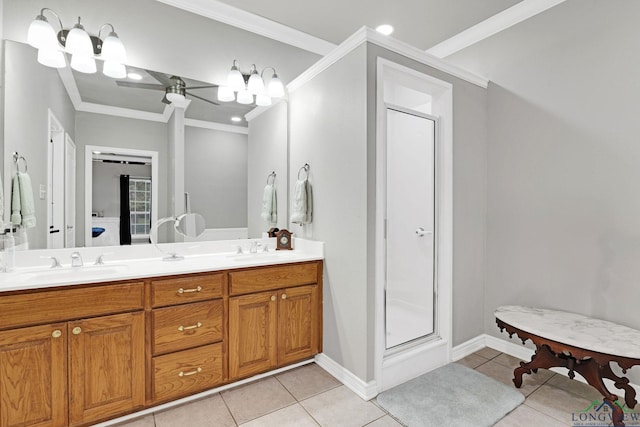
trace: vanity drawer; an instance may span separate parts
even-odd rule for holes
[[[224,369],[222,343],[220,343],[155,357],[152,360],[153,379],[152,392],[152,399],[156,402],[163,401],[190,394],[214,387],[224,382]]]
[[[65,288],[37,291],[24,291],[12,294],[0,294],[0,310],[1,316],[0,329],[5,329],[13,327],[46,323],[139,310],[144,307],[144,281],[112,284],[101,284],[82,286],[70,286]]]
[[[222,341],[223,337],[223,300],[210,301],[156,309],[152,311],[153,327],[153,354],[155,355]]]
[[[317,282],[318,266],[316,262],[311,263],[295,264],[290,265],[273,267],[259,268],[229,273],[229,295],[236,295],[294,286],[313,284]]]
[[[186,277],[152,280],[152,306],[157,307],[180,304],[187,302],[198,301],[222,297],[224,278],[224,273],[210,274]]]

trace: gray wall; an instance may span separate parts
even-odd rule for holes
[[[487,279],[485,306],[485,332],[501,337],[493,321],[493,309],[504,304],[519,304],[572,311],[621,323],[640,330],[637,302],[640,298],[640,265],[637,261],[640,254],[640,159],[638,104],[640,97],[637,18],[640,14],[640,2],[620,0],[570,0],[526,22],[520,28],[509,30],[453,57],[453,62],[488,73],[493,82],[489,88],[488,200]]]
[[[93,162],[93,189],[92,212],[99,212],[101,216],[108,217],[120,217],[120,175],[126,174],[135,177],[142,177],[151,179],[151,165],[140,165],[102,162]]]
[[[192,212],[197,212],[204,216],[207,228],[230,228],[247,226],[247,184],[248,168],[247,135],[187,126],[185,130],[185,164],[184,173],[185,191],[190,194]]]
[[[288,180],[288,133],[287,106],[286,102],[280,102],[249,122],[248,149],[248,218],[249,238],[261,237],[261,233],[267,231],[269,226],[261,217],[263,192],[266,184],[267,176],[272,172],[276,172],[275,184],[277,192],[278,228],[286,228],[288,221],[288,206],[287,202]]]
[[[81,112],[77,112],[76,117],[76,149],[77,159],[76,212],[77,230],[84,230],[85,152],[85,145],[92,145],[155,151],[159,153],[158,212],[158,219],[167,216],[167,180],[168,148],[167,125],[162,123]],[[78,246],[84,246],[84,233],[78,232],[77,236]]]
[[[4,170],[3,179],[5,199],[5,221],[10,219],[10,179],[16,171],[11,154],[16,151],[27,160],[33,190],[37,223],[36,227],[28,230],[29,245],[33,248],[46,248],[48,232],[46,198],[39,199],[39,188],[41,184],[47,188],[48,109],[50,109],[70,136],[75,140],[75,111],[56,70],[37,64],[36,50],[27,45],[11,42],[5,42],[5,55],[12,60],[5,62],[5,102],[10,108],[5,108],[4,147]]]

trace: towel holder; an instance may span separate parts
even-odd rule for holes
[[[275,183],[276,175],[275,171],[273,171],[268,175],[267,179],[267,183],[268,185],[271,184],[273,185]],[[269,180],[271,178],[273,178],[270,184]]]
[[[16,166],[16,168],[18,172],[27,173],[28,167],[26,159],[22,156],[20,156],[18,152],[14,152],[13,155],[13,159]],[[24,171],[20,171],[19,164],[20,159],[21,160],[22,160],[24,164]]]
[[[300,176],[301,172],[305,171],[306,172],[306,176],[305,179],[307,179],[309,175],[309,171],[310,167],[308,163],[304,163],[306,164],[299,169],[297,177],[299,181],[301,179]]]

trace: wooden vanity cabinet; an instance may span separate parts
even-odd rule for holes
[[[290,364],[313,356],[320,351],[321,335],[321,302],[319,298],[321,286],[322,262],[314,262],[272,267],[263,267],[229,273],[229,375],[231,380],[236,380]]]

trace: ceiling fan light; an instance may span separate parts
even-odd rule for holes
[[[176,105],[178,106],[183,106],[186,99],[185,96],[179,93],[171,92],[170,92],[166,94],[166,98],[172,103],[178,104]]]
[[[73,69],[80,72],[90,74],[95,73],[97,70],[95,59],[90,56],[79,55],[77,54],[73,54],[71,60],[70,64]]]
[[[280,98],[284,96],[284,86],[282,82],[275,73],[274,73],[268,85],[267,90],[268,95],[273,98]]]
[[[272,104],[271,98],[265,94],[263,93],[264,94],[260,94],[256,95],[256,105],[261,106],[268,106]]]
[[[250,93],[254,95],[264,93],[265,89],[264,82],[256,70],[250,76],[248,82],[247,88]]]
[[[126,77],[127,73],[125,65],[121,63],[112,61],[104,61],[103,68],[103,74],[109,77],[121,79]]]
[[[234,101],[235,99],[235,95],[232,89],[226,86],[219,86],[218,88],[218,92],[217,99],[222,102],[227,102]]]
[[[248,90],[244,89],[240,91],[239,91],[237,95],[237,102],[241,104],[249,104],[253,103],[253,96]]]
[[[85,56],[89,56],[93,55],[93,46],[88,34],[80,23],[80,17],[77,24],[69,31],[66,38],[65,47],[67,51],[75,56],[77,54]]]
[[[66,65],[66,61],[63,52],[56,49],[46,49],[42,48],[38,50],[37,59],[38,62],[43,65],[54,68],[64,68]]]
[[[28,30],[27,41],[31,46],[37,49],[52,49],[57,47],[57,38],[54,30],[44,15],[38,15],[31,23]]]
[[[115,32],[111,32],[104,40],[102,44],[101,57],[106,61],[110,61],[117,62],[122,64],[126,62],[126,52],[123,44]]]

